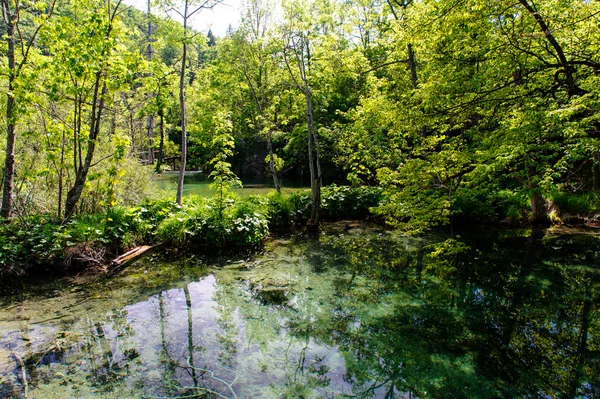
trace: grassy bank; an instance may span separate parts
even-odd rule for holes
[[[289,195],[271,194],[267,196],[252,196],[240,199],[233,195],[209,198],[194,196],[186,197],[181,208],[171,199],[147,201],[136,207],[112,207],[105,212],[80,216],[67,223],[49,216],[38,216],[20,219],[0,226],[0,280],[4,281],[31,273],[49,271],[57,274],[72,273],[95,266],[102,266],[127,249],[143,244],[162,245],[169,247],[194,251],[224,251],[247,247],[258,246],[271,231],[283,231],[305,224],[310,213],[310,191],[299,191]],[[356,188],[331,186],[323,188],[322,201],[322,220],[363,219],[370,215],[369,209],[378,205],[381,198],[381,189],[362,187]]]
[[[73,273],[92,267],[101,267],[128,249],[140,245],[162,245],[166,248],[215,253],[259,246],[271,232],[285,232],[305,225],[310,213],[311,201],[308,189],[285,195],[274,193],[264,196],[251,196],[241,199],[233,194],[210,198],[195,196],[186,197],[181,208],[171,199],[146,201],[137,207],[111,207],[106,212],[80,216],[65,224],[52,217],[40,216],[18,219],[9,224],[0,225],[0,281],[6,281],[17,276],[44,271],[60,274]],[[530,210],[527,198],[507,192],[499,192],[493,198],[481,197],[456,196],[453,202],[453,224],[525,224]],[[376,218],[382,222],[387,221],[381,211],[389,200],[381,189],[370,187],[327,186],[322,189],[321,218],[325,221]],[[581,196],[556,193],[549,200],[553,222],[572,221],[576,223],[600,213],[600,201],[594,193]],[[403,224],[409,228],[412,220],[404,220]]]

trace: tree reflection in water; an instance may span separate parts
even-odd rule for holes
[[[434,237],[412,239],[385,232],[362,231],[353,233],[321,235],[317,240],[295,240],[278,244],[266,254],[208,270],[207,276],[196,281],[174,279],[165,289],[164,274],[157,281],[154,295],[140,301],[134,294],[138,280],[129,278],[126,296],[118,283],[103,292],[104,298],[92,304],[63,306],[74,317],[26,325],[8,310],[0,310],[3,320],[16,320],[0,328],[0,348],[20,354],[26,366],[31,397],[175,398],[186,397],[229,398],[354,398],[462,397],[477,398],[510,397],[599,397],[599,250],[597,235],[552,235],[544,231],[522,232],[509,231],[441,239]],[[0,392],[18,394],[22,384],[16,362],[12,370],[1,369]],[[152,290],[152,281],[146,276],[143,281],[144,290]],[[39,298],[34,303],[42,308],[48,299]]]

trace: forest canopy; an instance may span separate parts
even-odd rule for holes
[[[174,12],[191,17],[207,8],[222,6],[219,1],[196,3],[185,0],[150,4],[148,13],[110,0],[2,1],[2,141],[6,148],[1,157],[3,191],[1,216],[8,220],[42,214],[64,219],[121,205],[135,205],[152,194],[152,173],[169,169],[201,170],[224,182],[242,175],[272,176],[278,188],[281,177],[310,179],[313,203],[320,202],[320,186],[333,183],[382,188],[383,199],[372,211],[394,225],[407,224],[417,229],[451,222],[456,215],[473,219],[525,219],[545,223],[555,207],[563,205],[584,213],[599,212],[600,164],[600,3],[582,0],[491,0],[283,1],[281,17],[273,12],[279,6],[268,0],[250,0],[244,7],[240,26],[221,37],[195,30],[167,16]]]

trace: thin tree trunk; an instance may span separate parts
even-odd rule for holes
[[[272,146],[272,129],[269,128],[267,135],[267,147],[269,155],[269,166],[277,192],[280,193],[281,191],[276,169],[274,163],[274,156]],[[249,76],[247,71],[245,62],[244,61],[242,69],[245,77],[251,89],[257,108],[259,114],[265,121],[265,116],[263,112],[263,108],[259,99],[257,91],[252,81]],[[259,77],[259,83],[261,81]],[[276,117],[275,119],[275,125],[276,123]]]
[[[307,111],[308,148],[309,163],[309,167],[311,183],[311,214],[307,226],[311,230],[317,230],[320,222],[320,214],[321,182],[319,158],[315,156],[315,152],[313,148],[317,144],[313,141],[316,137],[315,132],[315,126],[312,105],[311,94],[307,79],[304,79],[305,87],[305,95]]]
[[[164,110],[161,108],[159,111],[159,116],[160,120],[159,124],[160,130],[160,141],[158,154],[156,166],[156,173],[160,173],[161,171],[161,166],[163,162],[164,154],[163,156],[164,144],[164,135],[165,131],[164,122]]]
[[[101,90],[100,87],[103,73],[99,70],[96,75],[92,105],[90,127],[87,143],[87,151],[84,163],[78,171],[72,188],[68,191],[65,206],[65,220],[70,219],[73,215],[77,204],[82,194],[89,170],[91,167],[97,139],[100,129],[101,114],[104,107],[104,92],[106,88],[105,84]]]
[[[13,197],[15,168],[15,143],[16,139],[15,128],[15,114],[14,110],[15,102],[13,95],[13,91],[16,71],[15,66],[15,40],[14,36],[16,16],[10,12],[10,8],[8,0],[2,0],[2,12],[6,26],[7,40],[8,77],[8,90],[6,108],[7,134],[5,156],[5,162],[3,188],[2,203],[0,210],[0,217],[8,219],[12,216],[13,208]]]
[[[413,88],[413,89],[417,89],[418,87],[418,82],[416,66],[415,58],[414,53],[412,46],[413,45],[409,43],[407,46],[408,62],[411,74],[411,80]]]
[[[600,191],[600,159],[596,159],[593,163],[593,190],[596,192]]]
[[[16,79],[24,65],[27,63],[29,52],[34,43],[43,23],[39,25],[33,30],[33,34],[25,44],[18,26],[20,19],[20,10],[21,6],[19,1],[11,2],[11,0],[1,0],[0,4],[2,17],[5,28],[7,44],[6,54],[8,66],[8,86],[6,110],[7,138],[5,152],[5,164],[3,180],[2,204],[0,208],[0,218],[4,218],[8,219],[12,216],[13,210],[13,199],[15,168],[15,145],[16,139],[15,124],[16,114],[15,110],[14,85]],[[15,60],[15,31],[18,33],[21,40],[21,58],[17,66]],[[54,0],[47,10],[48,19],[53,13],[56,1]],[[10,6],[15,6],[12,10]]]
[[[187,157],[186,107],[185,100],[185,80],[187,57],[187,47],[186,38],[184,38],[183,45],[183,49],[180,74],[179,94],[181,118],[181,163],[176,198],[177,204],[182,205],[183,189]],[[189,2],[186,0],[185,5],[183,25],[184,29],[184,36],[187,35],[187,19]]]
[[[150,114],[147,119],[148,139],[148,163],[150,164],[154,163],[154,147],[155,121],[154,114]],[[147,29],[147,58],[150,62],[153,58],[153,54],[152,39],[153,29],[151,17],[151,4],[150,0],[148,0],[147,5],[148,28]]]
[[[272,139],[271,141],[272,133],[270,129],[267,135],[267,144],[269,155],[269,164],[271,172],[275,187],[278,193],[280,193],[281,189],[278,178],[277,173],[274,162],[274,156],[272,148]]]
[[[65,133],[63,129],[61,149],[61,157],[59,174],[58,189],[58,203],[57,217],[60,218],[62,214],[62,209],[63,187],[64,166],[65,148]]]

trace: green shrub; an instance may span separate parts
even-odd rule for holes
[[[580,215],[578,216],[590,215],[600,213],[600,197],[595,193],[565,193],[556,191],[550,194],[551,201],[558,209],[560,214]]]
[[[360,219],[369,216],[371,208],[378,206],[383,196],[383,191],[378,187],[355,187],[331,185],[323,187],[321,191],[321,219],[326,220],[355,219]],[[308,189],[290,194],[286,204],[277,205],[275,216],[281,219],[284,211],[289,213],[291,219],[297,224],[304,224],[308,220],[311,210],[311,193]],[[275,200],[281,202],[281,199],[275,197]]]
[[[305,224],[308,220],[310,216],[311,210],[311,194],[310,190],[303,190],[292,193],[289,197],[289,201],[291,208],[291,217],[296,224]]]
[[[526,212],[531,208],[526,194],[516,192],[509,190],[502,190],[493,192],[485,191],[477,191],[470,189],[459,189],[454,196],[452,207],[452,211],[457,219],[464,222],[476,221],[487,222],[495,222],[508,219],[516,221],[521,219]]]
[[[243,201],[230,202],[224,207],[216,199],[200,200],[185,205],[181,211],[172,214],[158,225],[158,236],[163,242],[180,247],[191,245],[207,248],[223,248],[230,245],[243,246],[259,244],[268,235],[268,199],[259,197],[251,197]]]
[[[282,195],[281,193],[276,192],[271,194],[267,197],[268,201],[268,221],[271,229],[287,229],[293,225],[292,208],[292,204],[290,197]]]
[[[331,185],[323,188],[321,198],[321,204],[323,212],[323,219],[331,220],[348,219],[358,219],[366,217],[370,214],[370,209],[378,205],[382,197],[382,190],[378,187],[366,187],[368,186],[357,187],[341,186]]]
[[[22,263],[32,263],[36,264],[51,263],[61,253],[65,236],[63,227],[53,218],[42,216],[36,216],[16,221],[9,225],[3,226],[2,237],[2,250],[3,254],[0,257],[3,263],[9,262]]]

